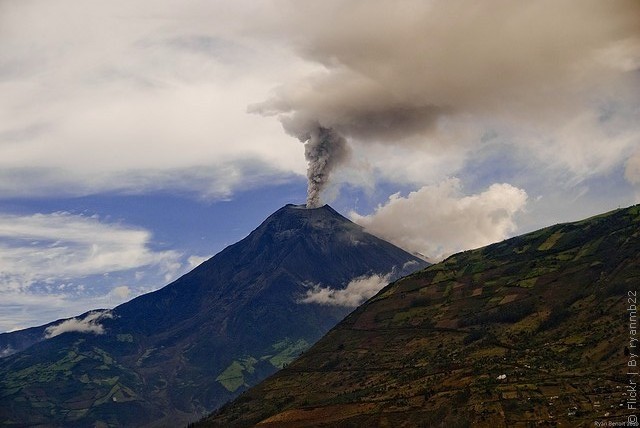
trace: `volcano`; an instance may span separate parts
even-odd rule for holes
[[[328,206],[311,209],[289,204],[274,213],[243,240],[228,247],[184,276],[159,290],[139,297],[108,311],[94,311],[69,320],[62,320],[43,326],[0,335],[0,352],[16,352],[0,360],[0,419],[5,425],[90,426],[97,425],[120,426],[174,426],[197,419],[286,365],[303,352],[354,308],[308,302],[305,297],[318,288],[343,290],[355,279],[377,276],[391,280],[426,266],[426,262],[366,232]]]

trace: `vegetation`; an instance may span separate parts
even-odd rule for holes
[[[495,323],[514,323],[519,321],[533,313],[535,310],[535,304],[533,299],[523,301],[515,302],[502,305],[490,310],[461,320],[460,325],[465,326]]]

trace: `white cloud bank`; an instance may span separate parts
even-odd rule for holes
[[[97,335],[104,334],[104,327],[99,322],[107,318],[114,318],[110,311],[92,311],[83,318],[74,318],[63,321],[60,323],[46,328],[44,336],[46,340],[64,333],[71,332],[91,333]]]
[[[161,189],[191,192],[207,198],[225,198],[236,190],[304,172],[304,156],[297,145],[285,137],[277,121],[247,113],[247,105],[264,98],[277,81],[306,66],[303,62],[280,48],[265,47],[260,39],[243,37],[241,29],[259,6],[246,2],[196,2],[165,1],[106,2],[65,0],[55,3],[35,1],[3,3],[0,7],[0,85],[3,94],[0,105],[0,196],[65,194],[81,195],[111,191],[132,193]]]
[[[385,275],[375,275],[358,277],[350,281],[348,285],[343,289],[336,289],[329,287],[323,287],[319,285],[314,285],[299,302],[304,303],[314,303],[323,305],[349,307],[357,307],[374,295],[388,284],[392,273]]]
[[[482,193],[467,196],[462,193],[461,182],[457,179],[453,178],[432,186],[425,186],[405,197],[396,194],[391,196],[385,205],[380,205],[372,215],[360,215],[355,212],[350,213],[350,218],[371,233],[389,241],[407,250],[420,253],[435,261],[458,251],[483,246],[505,238],[516,229],[515,215],[524,209],[527,201],[526,191],[507,184],[494,184]]]
[[[181,266],[179,260],[180,254],[174,251],[155,251],[150,248],[152,235],[148,231],[115,223],[102,222],[98,217],[78,215],[65,212],[56,212],[50,214],[16,215],[0,214],[0,291],[16,288],[23,288],[36,281],[57,281],[97,274],[104,274],[144,267],[154,266],[169,277],[174,276]]]

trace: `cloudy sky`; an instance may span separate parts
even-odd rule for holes
[[[460,250],[476,247],[554,223],[570,221],[640,201],[640,3],[636,0],[436,1],[414,0],[271,1],[163,0],[0,0],[0,331],[8,331],[113,306],[168,283],[218,251],[245,236],[269,214],[286,203],[304,203],[307,198],[307,154],[315,184],[321,203],[328,203],[379,236],[435,260]]]

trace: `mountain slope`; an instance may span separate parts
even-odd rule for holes
[[[627,409],[629,380],[637,382],[639,376],[627,376],[630,328],[636,328],[635,298],[640,280],[640,205],[570,224],[558,225],[472,251],[464,252],[393,283],[352,313],[293,364],[247,392],[213,416],[201,422],[201,426],[249,426],[255,424],[262,427],[351,426],[487,426],[593,426],[594,421],[623,421],[635,411]]]
[[[347,314],[352,308],[300,303],[313,284],[342,288],[359,276],[394,272],[396,276],[421,267],[426,264],[396,247],[365,232],[327,206],[310,210],[288,204],[272,215],[248,236],[161,290],[141,296],[110,311],[97,312],[31,331],[42,332],[39,341],[16,354],[0,360],[0,420],[8,425],[26,423],[32,425],[40,423],[53,426],[87,426],[98,422],[109,426],[174,425],[189,421],[213,409],[289,362]],[[103,334],[75,331],[59,333],[70,329],[82,330],[78,326],[103,330]]]

